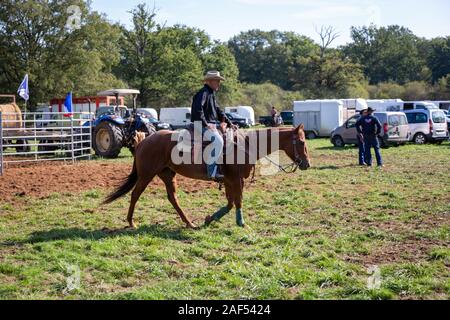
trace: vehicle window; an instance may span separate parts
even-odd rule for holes
[[[404,106],[404,110],[412,110],[414,109],[414,105],[411,103],[405,103]]]
[[[390,126],[399,126],[400,124],[400,117],[397,115],[391,115],[390,117],[389,115],[388,122]]]
[[[354,128],[356,125],[357,120],[358,122],[359,117],[354,117],[350,119],[349,119],[347,123],[347,128]]]
[[[416,105],[416,109],[419,110],[426,110],[426,107],[423,105]]]
[[[186,113],[186,119],[190,120],[191,118],[191,113]]]
[[[415,118],[415,122],[413,123],[426,123],[428,122],[428,118],[426,114],[422,113],[416,113],[415,116],[416,114]]]
[[[408,120],[407,120],[406,116],[402,115],[399,115],[399,125],[406,125],[408,124]]]
[[[440,111],[437,111],[432,113],[432,118],[434,123],[444,123],[446,122],[445,115],[444,113]]]
[[[406,115],[408,122],[408,123],[412,124],[416,123],[415,120],[415,115],[417,114],[413,113],[407,113]]]

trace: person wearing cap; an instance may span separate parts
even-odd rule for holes
[[[207,157],[205,161],[207,165],[207,170],[208,178],[215,181],[223,181],[224,177],[218,170],[217,162],[220,158],[222,154],[224,146],[224,141],[222,135],[217,129],[217,125],[224,122],[229,126],[227,127],[235,128],[232,123],[218,105],[215,93],[220,89],[221,81],[225,81],[225,80],[218,71],[208,71],[204,78],[204,86],[193,98],[191,114],[191,120],[193,123],[200,122],[202,126],[202,133],[204,137],[212,142],[213,151]]]
[[[372,159],[371,148],[374,148],[378,167],[383,167],[383,162],[380,150],[380,146],[379,142],[378,137],[381,132],[382,127],[380,121],[372,115],[376,110],[369,107],[367,110],[367,114],[359,119],[356,124],[356,128],[360,138],[364,140],[365,156],[366,163],[369,167],[372,166]]]
[[[364,141],[362,136],[358,133],[357,138],[359,150],[359,158],[358,156],[360,166],[366,166],[365,149]],[[365,110],[360,111],[360,116],[363,117],[367,115],[367,109],[363,109]]]

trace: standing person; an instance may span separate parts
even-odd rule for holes
[[[357,138],[359,149],[359,158],[358,156],[360,166],[365,166],[367,165],[366,161],[365,152],[365,146],[364,141],[362,136],[358,133]],[[367,109],[365,109],[360,112],[360,114],[361,118],[367,115]]]
[[[365,157],[366,163],[370,168],[372,165],[372,159],[371,148],[374,147],[378,167],[384,167],[383,162],[380,150],[380,146],[378,136],[381,132],[382,127],[380,121],[372,115],[376,111],[370,107],[367,110],[367,114],[359,119],[356,124],[356,128],[360,137],[364,141],[365,153]]]
[[[222,135],[217,129],[217,125],[221,122],[227,123],[228,127],[235,128],[231,122],[220,108],[217,102],[215,93],[220,89],[221,81],[225,81],[218,71],[208,71],[204,78],[204,86],[193,98],[191,116],[191,120],[193,123],[200,122],[202,126],[202,137],[210,136],[213,147],[211,154],[207,155],[205,161],[207,165],[207,173],[209,179],[220,182],[223,181],[224,177],[218,170],[217,162],[220,158],[222,154],[224,146],[224,141]]]
[[[272,123],[274,127],[277,126],[277,118],[278,112],[275,107],[276,106],[272,107],[271,113],[272,119]]]

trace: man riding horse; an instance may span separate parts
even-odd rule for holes
[[[209,179],[220,182],[223,182],[224,176],[219,172],[217,162],[221,158],[224,145],[224,141],[222,135],[217,129],[217,125],[222,122],[227,124],[231,128],[237,129],[236,128],[221,109],[218,104],[215,93],[220,89],[221,81],[225,81],[218,71],[209,71],[204,78],[204,87],[194,96],[192,105],[191,118],[191,122],[195,124],[197,122],[201,123],[202,130],[201,135],[206,138],[209,137],[213,148],[211,153],[207,155],[205,161],[207,165],[207,171]]]

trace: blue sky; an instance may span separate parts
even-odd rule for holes
[[[315,29],[323,25],[330,25],[335,27],[340,34],[334,45],[341,45],[350,41],[350,29],[351,25],[360,26],[374,23],[379,26],[398,24],[409,28],[418,36],[429,38],[450,35],[450,0],[430,0],[426,1],[400,0],[389,1],[385,0],[261,0],[184,0],[92,0],[93,9],[107,14],[109,19],[129,26],[131,22],[129,11],[139,3],[146,3],[151,7],[155,6],[157,10],[157,20],[170,26],[177,23],[199,28],[206,31],[212,38],[224,41],[241,32],[251,29],[293,31],[317,40]]]

